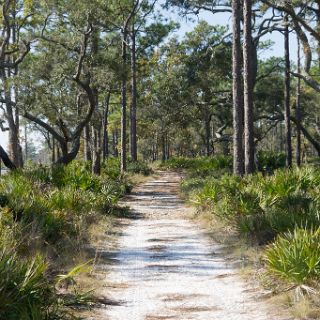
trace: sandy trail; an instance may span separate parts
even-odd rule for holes
[[[184,214],[187,209],[177,195],[180,178],[179,174],[162,172],[158,179],[144,184],[135,189],[133,193],[124,200],[122,205],[129,206],[137,218],[131,220],[125,228],[121,237],[115,263],[109,267],[105,289],[105,294],[113,303],[99,311],[101,319],[122,320],[196,319],[203,320],[257,320],[288,319],[277,314],[276,308],[270,308],[259,296],[258,292],[249,288],[237,275],[237,270],[225,261],[221,247],[208,238],[203,229],[184,218]]]

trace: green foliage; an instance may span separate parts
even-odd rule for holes
[[[121,176],[120,164],[120,160],[117,158],[109,158],[103,163],[102,168],[102,175],[105,176],[109,177],[112,179],[116,179]]]
[[[29,320],[66,318],[64,307],[70,305],[88,303],[91,298],[91,292],[82,292],[78,290],[74,279],[77,273],[83,272],[89,265],[79,265],[65,275],[58,278],[58,284],[69,282],[73,283],[73,292],[65,297],[58,296],[53,279],[47,276],[46,271],[48,266],[44,259],[35,253],[39,251],[39,245],[43,253],[47,250],[61,253],[67,241],[80,242],[85,238],[89,226],[102,214],[110,214],[115,207],[119,199],[130,187],[126,179],[120,175],[118,162],[110,161],[108,168],[101,177],[91,174],[91,169],[89,165],[82,162],[74,162],[64,167],[57,166],[52,168],[41,166],[29,166],[24,170],[18,170],[3,176],[0,181],[0,319],[24,319]],[[37,258],[27,259],[31,252]],[[142,164],[138,171],[147,170]]]
[[[297,226],[303,228],[313,228],[320,224],[319,207],[320,209],[320,200],[318,195],[319,189],[320,173],[314,169],[303,168],[305,169],[278,170],[271,176],[265,176],[258,174],[241,179],[237,177],[227,174],[221,176],[217,178],[209,177],[202,181],[193,180],[193,173],[183,184],[183,188],[196,182],[196,188],[193,193],[189,192],[190,196],[190,200],[198,206],[210,211],[221,218],[227,220],[239,229],[240,232],[257,240],[260,244],[271,241],[277,234],[293,230]]]
[[[127,171],[128,173],[137,174],[141,174],[145,176],[147,176],[153,173],[153,170],[144,162],[139,161],[135,162],[129,162],[127,167]]]
[[[257,154],[257,157],[260,169],[264,171],[271,172],[275,170],[280,168],[284,168],[286,165],[286,156],[284,153],[280,153],[263,151],[259,151]]]
[[[48,283],[45,273],[47,265],[43,259],[39,256],[29,260],[21,260],[13,250],[2,247],[0,254],[0,318],[11,320],[19,319],[32,320],[49,319],[50,311],[53,301],[53,292]]]
[[[205,176],[213,174],[213,175],[217,174],[221,175],[221,172],[224,171],[229,172],[232,168],[232,158],[228,156],[219,155],[219,156],[210,157],[190,158],[173,158],[159,165],[163,168],[174,169],[187,169],[188,173],[194,177],[201,176]]]
[[[267,248],[265,256],[268,269],[272,274],[275,274],[281,278],[292,283],[299,284],[303,284],[320,278],[320,228],[312,230],[304,229],[296,229],[278,237],[274,243]]]
[[[69,166],[48,168],[43,166],[37,167],[28,167],[26,170],[14,172],[3,177],[0,183],[0,206],[8,208],[14,220],[25,226],[32,224],[37,228],[46,242],[55,243],[65,237],[78,234],[85,226],[86,218],[91,216],[93,212],[99,213],[108,213],[117,202],[120,196],[126,192],[128,187],[127,181],[119,176],[120,172],[116,176],[114,167],[108,169],[113,170],[111,174],[105,173],[103,177],[98,177],[91,174],[89,166],[80,162],[73,162]]]

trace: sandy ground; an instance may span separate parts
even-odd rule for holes
[[[273,308],[262,299],[262,294],[245,283],[237,274],[239,272],[224,256],[222,248],[208,237],[204,229],[185,218],[185,213],[189,210],[178,197],[178,188],[181,177],[175,173],[161,172],[158,179],[146,183],[134,189],[133,193],[122,202],[122,206],[128,206],[134,214],[134,219],[124,220],[125,226],[119,241],[119,247],[114,258],[114,263],[107,267],[108,271],[104,286],[104,294],[108,297],[109,305],[99,310],[98,315],[90,319],[135,320],[184,319],[215,320],[282,320],[290,318],[281,316],[277,308]]]

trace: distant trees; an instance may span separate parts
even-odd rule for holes
[[[144,49],[140,47],[140,34],[148,32],[147,16],[153,13],[156,1],[141,0],[129,1],[120,5],[117,1],[77,1],[72,0],[64,2],[43,2],[5,1],[1,6],[3,14],[2,29],[3,38],[0,55],[0,76],[2,80],[1,105],[9,131],[9,158],[17,168],[22,166],[22,151],[19,140],[19,125],[21,116],[48,133],[54,147],[52,159],[56,164],[67,164],[78,156],[81,151],[87,160],[92,161],[92,171],[98,174],[101,158],[106,158],[109,153],[109,133],[107,129],[109,113],[118,111],[109,104],[122,105],[122,153],[122,168],[125,172],[127,157],[127,88],[131,88],[130,107],[130,134],[131,156],[133,161],[137,161],[137,132],[136,125],[137,87],[137,60]],[[160,27],[152,29],[151,34],[159,33],[156,43],[161,43],[163,38],[172,28],[167,28],[165,33]],[[115,133],[113,141],[116,145],[120,134]],[[148,44],[148,50],[156,44],[153,42]],[[131,76],[131,86],[127,85]],[[160,15],[155,21],[160,22]],[[113,149],[119,148],[113,144]]]
[[[2,17],[0,26],[2,33],[0,48],[0,76],[1,82],[0,101],[4,116],[9,129],[9,155],[15,167],[22,167],[23,163],[22,150],[20,142],[20,111],[17,103],[19,99],[19,89],[14,82],[19,72],[19,67],[27,55],[30,51],[33,38],[32,34],[27,30],[31,25],[35,30],[37,27],[36,19],[34,19],[35,12],[23,1],[17,0],[12,1],[4,0],[1,6]]]
[[[235,175],[251,174],[258,167],[256,153],[263,148],[287,153],[287,165],[291,167],[293,151],[296,147],[296,161],[299,166],[306,155],[320,154],[320,122],[318,100],[320,89],[318,78],[319,60],[313,58],[314,53],[319,53],[320,44],[319,24],[320,18],[319,4],[313,1],[299,2],[237,0],[216,2],[197,0],[184,1],[168,0],[165,4],[176,6],[184,16],[197,14],[202,10],[213,14],[225,13],[232,14],[233,29],[229,31],[225,28],[200,21],[193,31],[186,34],[181,40],[166,38],[178,25],[172,21],[166,22],[157,10],[157,0],[100,1],[71,0],[59,2],[14,0],[2,2],[0,49],[0,107],[4,117],[0,122],[0,129],[9,130],[9,147],[7,152],[2,148],[0,155],[11,168],[21,167],[23,163],[20,132],[21,117],[35,130],[41,131],[50,150],[52,163],[66,164],[78,157],[90,162],[94,173],[99,174],[102,161],[110,156],[120,156],[122,171],[126,170],[127,160],[136,161],[140,158],[165,160],[174,155],[182,156],[211,155],[219,153],[232,154]],[[280,31],[284,34],[285,57],[259,60],[259,51],[268,48],[271,44],[262,40],[267,33]],[[297,67],[290,63],[289,44],[291,30],[295,33],[303,50],[303,57],[297,56]]]

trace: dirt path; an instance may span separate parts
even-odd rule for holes
[[[116,257],[117,263],[111,265],[105,288],[105,294],[113,303],[99,311],[101,319],[122,320],[196,319],[205,320],[272,320],[288,319],[278,315],[276,310],[271,311],[254,290],[250,290],[236,274],[237,270],[227,263],[220,247],[207,237],[204,230],[182,217],[187,209],[177,195],[180,176],[174,173],[161,173],[159,179],[144,184],[135,189],[133,193],[123,201],[123,205],[128,206],[136,213],[136,219],[131,220],[125,228],[120,240],[119,247]]]

